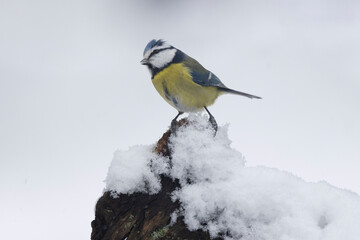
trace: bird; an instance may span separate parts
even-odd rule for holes
[[[228,93],[242,96],[250,98],[261,99],[261,97],[231,89],[225,86],[216,75],[202,66],[198,61],[161,39],[152,39],[146,46],[143,53],[143,58],[140,63],[147,66],[150,72],[153,85],[163,99],[178,111],[178,113],[171,123],[171,131],[176,131],[177,127],[177,118],[185,112],[198,112],[205,109],[209,116],[209,121],[216,133],[218,128],[217,123],[214,117],[210,112],[207,107],[213,104],[220,95]]]

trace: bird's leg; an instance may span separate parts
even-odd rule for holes
[[[204,108],[207,112],[209,115],[209,120],[215,132],[214,136],[215,134],[216,136],[216,134],[218,127],[217,123],[214,117],[204,105]]]
[[[179,111],[179,112],[173,120],[172,119],[171,126],[171,132],[174,133],[175,133],[178,127],[177,120],[178,117],[182,114],[184,113],[182,112]]]

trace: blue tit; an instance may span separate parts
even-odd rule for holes
[[[161,40],[154,39],[147,44],[144,50],[142,64],[147,66],[150,72],[153,85],[165,101],[178,110],[178,115],[171,121],[171,130],[174,131],[177,126],[177,118],[185,112],[197,112],[205,109],[209,115],[209,120],[216,133],[217,129],[217,124],[214,117],[209,111],[207,107],[213,104],[217,97],[225,93],[231,93],[247,97],[260,99],[260,97],[231,89],[226,87],[215,74],[206,69],[197,61],[178,49]]]

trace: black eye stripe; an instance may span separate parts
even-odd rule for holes
[[[160,49],[156,49],[149,55],[148,59],[150,59],[153,55],[158,53],[164,50],[173,49],[173,47],[169,47],[167,48]]]

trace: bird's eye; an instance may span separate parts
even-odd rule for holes
[[[160,52],[160,50],[158,49],[156,49],[151,53],[155,54]]]

